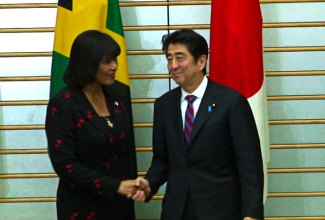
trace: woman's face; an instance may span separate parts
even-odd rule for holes
[[[107,60],[109,59],[103,59],[100,63],[97,70],[96,77],[96,82],[102,85],[112,85],[115,79],[115,75],[117,70],[118,65],[116,57],[115,59]]]

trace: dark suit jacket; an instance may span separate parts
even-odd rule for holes
[[[137,175],[137,171],[132,117],[129,88],[125,85],[117,81],[111,86],[103,86],[103,90],[111,113],[115,121],[114,126],[116,129],[109,128],[104,118],[99,117],[81,90],[67,86],[56,94],[50,101],[48,105],[46,119],[46,132],[48,140],[48,146],[49,154],[53,167],[59,178],[59,184],[57,194],[57,205],[58,219],[71,219],[78,216],[78,219],[87,219],[87,217],[92,217],[92,219],[134,219],[134,211],[133,202],[117,194],[118,188],[122,179],[134,179]]]
[[[180,87],[168,92],[156,100],[154,108],[153,151],[153,157],[152,164],[146,176],[151,186],[153,196],[164,182],[168,180],[162,207],[161,219],[168,220],[181,220],[187,194],[190,193],[195,211],[199,220],[238,220],[248,216],[263,219],[263,172],[259,138],[253,115],[247,99],[242,95],[232,89],[215,83],[209,80],[206,90],[198,110],[194,123],[190,140],[190,146],[186,148],[183,132],[183,125],[180,105],[181,91]],[[208,107],[215,105],[210,113]]]

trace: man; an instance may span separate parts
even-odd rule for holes
[[[236,220],[263,219],[263,169],[259,138],[253,115],[247,99],[242,95],[230,88],[214,83],[205,76],[208,56],[208,46],[206,41],[200,34],[188,29],[183,29],[164,36],[162,40],[163,48],[168,61],[168,68],[171,78],[180,86],[163,95],[155,101],[154,110],[153,145],[153,157],[151,166],[144,179],[139,177],[138,183],[147,193],[139,191],[132,198],[138,201],[148,200],[158,191],[159,187],[167,181],[166,191],[162,204],[161,220]],[[187,95],[195,95],[191,100],[187,101]]]

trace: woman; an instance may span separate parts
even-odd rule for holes
[[[137,176],[136,160],[129,87],[115,80],[115,74],[118,66],[117,57],[120,53],[120,47],[109,35],[93,30],[82,32],[74,41],[71,50],[69,63],[64,75],[64,82],[68,85],[58,92],[50,101],[47,108],[46,123],[46,133],[48,141],[49,156],[55,171],[59,177],[59,183],[57,193],[57,215],[59,220],[84,219],[96,219],[131,220],[135,219],[133,200],[126,199],[126,195],[134,193],[136,189],[134,180]]]

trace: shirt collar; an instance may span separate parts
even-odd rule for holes
[[[192,93],[191,94],[196,96],[198,98],[202,99],[205,91],[207,87],[208,81],[207,77],[205,75],[201,83],[197,89]],[[190,94],[185,91],[182,88],[181,90],[182,94],[181,101],[184,101],[185,97]]]

